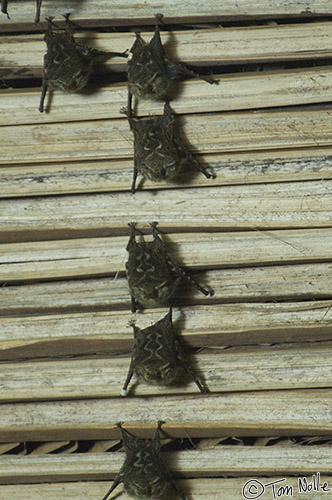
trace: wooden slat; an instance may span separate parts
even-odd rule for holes
[[[332,50],[329,41],[332,35],[332,23],[325,23],[267,25],[263,26],[200,29],[200,30],[161,32],[162,43],[166,46],[167,54],[171,57],[192,64],[231,64],[261,62],[331,58]],[[42,34],[14,35],[1,37],[2,55],[0,65],[0,73],[3,78],[22,78],[41,77],[42,73],[43,59],[46,49]],[[121,52],[132,47],[135,39],[134,33],[92,33],[81,35],[77,32],[76,40],[103,50]],[[125,71],[126,59],[115,57],[109,60],[109,68]],[[149,32],[142,32],[142,37],[148,41],[153,34]]]
[[[188,307],[178,312],[174,312],[174,330],[182,335],[188,344],[195,347],[209,347],[251,344],[276,344],[284,342],[306,342],[331,340],[332,301],[315,301],[300,303],[245,303]],[[130,352],[133,343],[132,330],[128,324],[130,316],[128,307],[127,311],[117,312],[57,314],[40,316],[36,315],[0,319],[0,359],[33,358],[45,356],[66,356],[84,354]],[[144,328],[159,320],[168,311],[164,309],[141,313],[137,319],[137,325]]]
[[[99,25],[105,20],[110,24],[121,21],[130,24],[139,21],[152,22],[153,14],[157,11],[163,13],[167,22],[200,21],[207,20],[214,21],[228,19],[253,17],[258,18],[264,17],[271,18],[289,16],[306,17],[331,14],[331,7],[328,0],[297,0],[291,3],[287,3],[271,0],[268,4],[263,0],[254,0],[249,3],[244,0],[239,0],[235,4],[234,0],[224,0],[222,9],[212,0],[208,0],[201,4],[188,0],[183,1],[180,5],[174,0],[163,2],[151,0],[135,4],[127,0],[120,5],[112,2],[111,8],[108,0],[91,0],[87,6],[84,2],[73,2],[74,11],[80,19],[91,20],[97,18]],[[35,7],[21,0],[9,1],[11,20],[7,20],[5,15],[1,15],[1,25],[3,30],[16,27],[16,24],[22,24],[33,23],[35,12]],[[56,5],[50,0],[42,0],[41,20],[50,15],[61,15],[68,6],[66,2],[58,0]],[[133,18],[134,20],[125,18]]]
[[[201,114],[182,117],[181,121],[193,153],[210,153],[326,146],[332,146],[330,108],[326,107],[322,109],[275,111],[241,112],[222,114]],[[53,123],[4,127],[1,131],[2,139],[0,146],[0,163],[5,164],[34,163],[58,161],[104,159],[118,159],[131,158],[133,154],[133,137],[126,119],[102,120],[66,123]],[[19,143],[16,137],[20,137]]]
[[[195,358],[198,373],[202,374],[210,392],[248,391],[252,389],[259,390],[324,388],[328,385],[332,385],[332,369],[331,365],[332,343],[306,344],[297,344],[289,346],[244,348],[228,349],[224,351],[205,354],[197,354]],[[53,400],[105,397],[119,397],[129,369],[130,356],[104,359],[94,359],[14,363],[1,365],[0,378],[0,402],[7,402]],[[129,399],[132,395],[145,396],[152,396],[172,394],[195,394],[199,391],[193,381],[188,376],[187,385],[168,387],[149,386],[139,383],[136,387],[133,382],[129,387]]]
[[[128,223],[134,221],[147,228],[152,219],[158,221],[160,229],[165,232],[189,230],[204,231],[261,229],[262,235],[257,231],[226,236],[233,251],[237,241],[252,238],[252,242],[270,241],[277,248],[295,245],[297,249],[292,249],[292,260],[302,261],[312,257],[312,247],[319,238],[323,241],[330,236],[332,202],[331,194],[332,180],[323,181],[225,186],[213,187],[207,189],[193,188],[178,190],[144,191],[130,195],[122,193],[70,196],[0,200],[0,238],[1,242],[47,239],[61,239],[85,236],[85,239],[57,242],[31,243],[24,245],[1,246],[1,262],[26,262],[26,255],[33,250],[40,252],[27,259],[33,262],[48,259],[56,249],[55,259],[76,259],[76,267],[87,264],[93,248],[96,262],[90,262],[90,273],[100,272],[99,263],[101,258],[106,264],[102,271],[110,272],[111,262],[116,262],[116,272],[120,267],[121,260],[125,254],[126,239],[106,238],[90,239],[86,236],[102,236],[114,234],[128,234]],[[195,237],[194,245],[201,244],[201,256],[208,249],[203,247],[203,242],[220,242],[225,236],[209,234]],[[314,244],[306,240],[302,229],[296,233],[290,228],[304,228],[321,227],[322,231],[312,230]],[[16,278],[8,266],[1,273],[0,281]],[[73,271],[60,268],[54,271],[54,276],[69,276]],[[324,245],[314,258],[329,258]],[[211,258],[206,255],[205,264],[212,264]],[[111,245],[116,252],[116,256],[109,254]],[[44,273],[46,261],[38,272]],[[22,280],[27,273],[26,269],[22,269]],[[264,234],[267,229],[281,229],[281,231],[268,231]],[[271,258],[265,258],[262,262],[271,262]],[[287,242],[277,243],[278,237]],[[259,264],[260,256],[253,260]],[[222,263],[226,264],[223,253]],[[243,257],[248,265],[248,258]]]
[[[60,162],[56,164],[40,164],[28,166],[22,166],[0,167],[0,198],[47,195],[111,191],[127,191],[133,172],[133,160],[122,160],[112,161],[99,160],[101,161],[71,162]],[[332,162],[332,149],[328,148],[313,150],[274,151],[268,152],[250,152],[246,153],[203,155],[199,160],[213,168],[216,177],[213,181],[213,186],[233,184],[246,184],[266,182],[321,180],[330,178]],[[179,181],[155,182],[145,180],[139,184],[139,189],[171,189],[184,187]],[[211,186],[211,180],[201,175],[188,180],[184,174],[183,181],[187,187]]]
[[[329,447],[315,446],[233,446],[221,445],[208,450],[194,450],[178,452],[162,452],[162,460],[175,477],[200,477],[213,476],[217,477],[222,475],[233,476],[252,477],[275,474],[284,475],[296,474],[311,477],[314,471],[329,475],[331,471],[331,451]],[[121,468],[124,460],[124,452],[95,454],[88,453],[71,455],[33,456],[22,457],[8,456],[0,457],[0,484],[14,483],[50,482],[86,480],[112,480]]]
[[[305,263],[294,265],[278,265],[265,267],[259,266],[205,271],[203,280],[210,285],[214,291],[213,297],[203,299],[201,294],[193,289],[185,289],[177,299],[177,304],[216,303],[252,301],[300,300],[323,299],[331,297],[332,263]],[[118,278],[114,280],[107,278],[61,281],[46,283],[36,283],[29,285],[0,286],[0,316],[55,313],[106,310],[110,311],[130,309],[130,300],[126,278]],[[196,280],[202,280],[203,275],[196,273]],[[323,307],[325,302],[318,303]],[[238,303],[235,307],[242,307]]]
[[[120,420],[127,423],[128,430],[136,431],[138,421],[142,430],[149,430],[150,437],[158,420],[165,421],[164,429],[170,436],[179,437],[203,437],[240,435],[271,436],[294,435],[331,435],[332,431],[331,409],[332,399],[332,390],[326,389],[270,391],[240,393],[226,393],[219,395],[183,395],[179,406],[179,396],[155,397],[149,398],[149,405],[143,397],[99,399],[70,401],[57,401],[38,403],[10,403],[2,405],[0,414],[1,440],[6,441],[18,440],[33,441],[75,439],[108,439],[121,434],[114,424]]]
[[[332,232],[331,228],[320,229],[306,229],[275,231],[253,231],[226,233],[203,233],[167,234],[164,238],[168,250],[176,261],[186,266],[202,268],[275,264],[330,261]],[[124,272],[128,255],[126,248],[128,237],[109,237],[105,238],[86,238],[63,240],[16,243],[0,245],[0,281],[5,283],[21,280],[29,280],[102,275],[113,275],[120,271]],[[249,210],[249,202],[246,209]]]
[[[332,98],[332,67],[328,66],[321,67],[294,69],[285,71],[250,73],[214,75],[219,81],[219,85],[207,85],[204,81],[192,79],[178,84],[179,96],[172,101],[172,108],[176,114],[205,112],[230,111],[277,106],[282,106],[331,102]],[[0,91],[0,97],[2,101],[2,112],[0,118],[0,125],[6,126],[11,125],[77,121],[89,119],[106,119],[124,117],[119,113],[127,98],[127,86],[124,82],[103,87],[93,94],[89,91],[78,93],[67,93],[57,92],[53,94],[50,112],[39,113],[37,108],[39,104],[40,89],[9,89]],[[149,100],[141,100],[136,108],[139,115],[157,114],[163,112],[163,104]]]
[[[71,482],[47,484],[35,484],[13,485],[1,486],[0,491],[0,500],[23,500],[60,500],[87,500],[100,500],[110,487],[111,481],[99,481],[93,482],[85,481],[83,482]],[[242,490],[247,483],[246,495],[248,495],[248,488],[252,483],[248,484],[248,477],[242,477],[240,478],[203,478],[177,481],[179,490],[189,496],[190,494],[190,500],[220,500],[220,498],[225,498],[235,500],[243,500]],[[258,481],[263,484],[254,483],[258,488],[258,493],[264,493],[267,498],[272,498],[272,486],[266,486],[270,483],[283,479],[285,480],[275,485],[275,491],[284,495],[291,491],[293,500],[303,500],[304,496],[306,500],[315,500],[323,495],[326,497],[329,493],[322,493],[315,491],[299,492],[298,483],[298,478],[283,476],[265,477]],[[331,488],[332,483],[330,475],[321,475],[321,486],[327,481],[327,487]],[[119,486],[118,491],[121,495],[121,500],[132,500],[132,497],[123,492],[122,486]],[[292,486],[292,490],[282,490],[278,488]],[[310,473],[307,478],[309,484],[312,480],[312,476]]]

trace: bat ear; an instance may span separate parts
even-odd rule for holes
[[[162,320],[167,326],[168,327],[172,327],[172,308],[171,306],[168,312],[164,317]]]
[[[142,49],[146,44],[142,38],[141,37],[139,32],[137,32],[135,33],[136,37],[135,41],[130,50],[130,51],[133,55],[138,54],[140,53]]]
[[[171,108],[168,101],[164,103],[164,111],[163,118],[164,124],[168,126],[173,125],[174,121],[174,116]]]
[[[161,19],[162,21],[163,14],[156,14],[155,16],[156,22],[155,31],[153,36],[149,43],[150,47],[152,47],[160,53],[162,52],[164,56],[164,50],[161,42],[159,25],[161,24]]]
[[[165,336],[165,340],[166,340],[168,336],[173,336],[172,321],[172,308],[170,308],[167,314],[161,319],[153,325],[151,326],[157,328],[157,331],[162,331],[164,336]]]
[[[136,228],[136,224],[135,222],[131,222],[127,224],[130,228],[130,233],[129,240],[127,245],[126,250],[129,251],[131,246],[136,245],[136,241],[135,237],[138,232]]]

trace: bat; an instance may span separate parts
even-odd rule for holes
[[[126,52],[122,53],[114,52],[105,52],[86,46],[77,43],[74,38],[73,33],[74,32],[72,24],[69,19],[69,14],[65,14],[66,26],[64,31],[54,31],[52,27],[56,27],[51,18],[47,18],[48,24],[44,39],[47,46],[47,51],[44,57],[44,65],[42,91],[40,100],[39,111],[43,113],[44,107],[44,101],[47,90],[58,90],[76,92],[81,90],[88,84],[92,71],[94,62],[99,58],[106,58],[114,56],[127,57]]]
[[[121,431],[126,454],[125,461],[119,473],[116,477],[111,487],[102,500],[107,500],[110,495],[120,483],[124,483],[124,489],[131,497],[141,499],[164,498],[168,498],[171,491],[175,492],[183,500],[187,500],[185,496],[179,492],[176,484],[171,477],[168,471],[161,460],[160,453],[161,444],[160,441],[160,430],[163,422],[159,421],[154,437],[151,439],[136,438],[123,428],[121,423],[117,424]]]
[[[175,82],[185,76],[199,78],[211,84],[219,82],[209,76],[199,75],[182,64],[171,60],[167,56],[161,42],[159,25],[163,16],[162,14],[157,14],[155,31],[153,36],[149,43],[145,43],[138,32],[136,35],[136,39],[131,49],[132,57],[128,60],[127,69],[129,100],[131,103],[131,96],[134,95],[139,98],[147,96],[157,100],[167,100],[173,89]]]
[[[127,396],[127,388],[134,373],[139,381],[149,385],[163,385],[168,386],[175,382],[181,383],[183,379],[183,372],[186,371],[194,381],[201,392],[207,392],[205,385],[201,379],[194,373],[189,364],[179,340],[173,331],[172,318],[172,308],[171,308],[164,318],[149,327],[142,330],[132,323],[135,340],[131,361],[127,377],[125,383],[121,392],[121,396]]]
[[[194,171],[198,171],[204,174],[208,178],[213,177],[192,155],[188,149],[177,140],[174,125],[174,117],[167,101],[164,106],[164,114],[160,116],[156,116],[142,119],[133,118],[130,111],[127,115],[130,127],[134,135],[134,168],[131,192],[135,192],[138,173],[147,178],[153,181],[167,180],[177,177],[180,173],[189,168]]]
[[[135,227],[135,223],[130,223],[131,230],[128,244],[126,248],[129,254],[128,260],[126,264],[126,270],[129,287],[132,300],[132,312],[136,311],[138,305],[145,307],[152,307],[164,305],[168,305],[176,293],[179,289],[182,279],[184,279],[196,287],[200,292],[206,296],[212,292],[201,286],[188,274],[186,270],[173,261],[167,252],[164,244],[158,233],[157,222],[150,223],[152,228],[153,241],[136,241],[135,235],[140,233]]]

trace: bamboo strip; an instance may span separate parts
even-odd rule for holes
[[[249,494],[248,489],[250,485],[257,486],[257,492],[272,496],[272,483],[282,480],[282,482],[274,484],[275,494],[284,495],[292,495],[293,500],[302,500],[304,495],[307,500],[315,500],[324,494],[320,488],[327,482],[326,488],[331,488],[331,477],[327,475],[320,476],[320,487],[318,484],[316,475],[316,483],[318,490],[299,491],[299,479],[287,476],[283,477],[266,477],[249,484],[247,477],[235,478],[205,478],[176,481],[180,492],[190,495],[190,500],[219,500],[225,498],[235,500],[243,500],[242,491],[246,484],[245,494]],[[0,486],[0,500],[23,500],[60,500],[87,500],[100,500],[111,486],[110,481],[99,481],[93,482],[86,481],[82,482],[71,482],[47,484],[15,485]],[[121,485],[117,491],[121,492],[121,500],[131,500],[133,498],[124,493]],[[312,474],[306,478],[309,484],[313,481]]]
[[[330,41],[332,34],[332,24],[327,22],[322,23],[266,25],[247,27],[223,27],[184,31],[161,31],[161,38],[169,57],[188,63],[220,64],[249,63],[258,62],[331,58],[332,52]],[[0,38],[0,43],[3,48],[0,67],[3,78],[15,78],[40,77],[42,73],[43,57],[46,49],[42,34],[36,34],[4,36]],[[122,52],[131,48],[135,39],[134,33],[91,33],[76,34],[76,40],[80,43],[93,46],[101,50]],[[126,63],[125,59],[114,57],[110,62],[114,69],[125,71]],[[141,33],[143,39],[147,40],[151,39],[153,31]],[[150,13],[151,24],[154,24],[154,19]],[[11,2],[11,6],[16,2]]]
[[[189,307],[174,313],[174,330],[183,336],[186,342],[193,347],[211,347],[250,344],[277,344],[285,342],[306,342],[332,340],[331,333],[332,310],[331,301],[315,301],[302,303],[243,303]],[[106,354],[124,352],[129,353],[133,343],[132,329],[128,325],[130,316],[129,310],[120,312],[79,313],[5,318],[0,318],[0,359],[4,360],[8,359],[64,356],[101,353]],[[168,311],[165,309],[146,312],[137,319],[137,324],[141,329],[149,326],[159,320]]]
[[[277,111],[239,112],[223,114],[199,114],[182,117],[181,122],[186,132],[186,139],[193,146],[189,147],[193,153],[214,153],[243,151],[332,146],[330,108],[312,109]],[[76,122],[10,126],[1,128],[2,140],[0,146],[0,164],[39,163],[61,161],[110,159],[108,160],[131,158],[133,154],[133,137],[126,119]]]
[[[33,250],[34,254],[28,259],[33,267],[35,261],[43,261],[56,251],[55,259],[62,259],[63,268],[53,270],[54,276],[68,276],[72,274],[70,259],[75,258],[74,268],[81,267],[79,274],[85,273],[81,266],[90,265],[89,275],[100,271],[99,261],[105,263],[102,272],[111,272],[110,265],[116,264],[115,272],[119,270],[124,257],[127,238],[100,238],[105,235],[129,234],[128,223],[135,221],[142,227],[148,228],[152,220],[158,221],[160,229],[166,233],[170,231],[216,231],[254,229],[262,230],[245,234],[226,235],[233,252],[237,241],[250,238],[251,243],[270,241],[269,245],[287,253],[292,252],[292,260],[301,261],[312,258],[313,246],[320,238],[323,246],[313,259],[330,258],[323,243],[330,235],[332,202],[331,198],[332,180],[320,181],[266,184],[238,185],[211,187],[207,189],[191,188],[180,190],[168,190],[136,192],[134,196],[124,192],[89,195],[0,200],[0,241],[4,242],[25,240],[60,239],[64,241],[35,242],[0,246],[1,262],[17,262],[14,266],[26,261],[26,255]],[[206,242],[218,243],[225,235],[206,233],[194,238],[194,245],[200,245],[201,265],[221,264],[220,258],[211,260],[207,253]],[[0,281],[17,279],[9,265],[1,271]],[[294,233],[291,228],[306,228],[314,238],[314,244],[308,241],[302,229]],[[254,248],[257,254],[254,263],[271,262],[269,257],[262,259],[260,248]],[[88,262],[93,248],[95,260]],[[23,268],[20,280],[28,273]],[[226,264],[227,260],[222,253],[222,263]],[[84,235],[81,239],[64,240]],[[37,273],[46,273],[41,266]],[[188,234],[178,237],[183,238],[188,241]],[[323,228],[310,230],[310,226]],[[91,240],[86,236],[99,236]],[[288,243],[288,236],[295,240]],[[297,247],[290,251],[292,243]],[[248,265],[248,258],[242,257]],[[43,262],[44,270],[48,262]]]
[[[294,435],[331,435],[332,430],[331,415],[332,391],[327,389],[247,392],[245,396],[241,393],[225,393],[221,395],[182,395],[180,404],[179,396],[151,397],[148,405],[145,397],[122,398],[24,403],[8,403],[1,406],[0,418],[1,438],[4,442],[15,440],[33,441],[75,439],[108,439],[121,434],[114,424],[119,421],[126,422],[128,429],[134,432],[138,422],[142,431],[148,428],[153,431],[158,420],[165,421],[164,429],[170,436],[195,437],[205,437],[239,435],[271,436]]]
[[[306,263],[294,265],[279,265],[264,267],[260,266],[206,271],[204,274],[205,280],[214,291],[214,296],[203,300],[205,304],[244,301],[308,300],[316,299],[316,306],[329,307],[329,301],[317,302],[318,299],[325,299],[331,296],[332,267],[331,263]],[[116,281],[109,278],[61,281],[46,283],[36,283],[29,285],[4,286],[0,287],[0,316],[77,312],[105,310],[112,311],[130,309],[130,300],[126,278],[118,277]],[[202,303],[202,297],[199,292],[193,289],[184,289],[180,296],[175,300],[177,304],[184,304]],[[197,281],[202,281],[202,275],[195,273]],[[268,314],[272,314],[273,307],[280,307],[276,304],[269,304],[272,308]],[[242,307],[238,303],[236,307]]]
[[[224,392],[258,390],[322,388],[331,385],[332,371],[331,363],[332,349],[331,343],[305,345],[297,344],[291,346],[243,348],[229,349],[225,351],[196,355],[197,372],[201,374],[211,392]],[[8,402],[115,397],[120,395],[129,368],[130,358],[112,357],[108,359],[94,359],[13,363],[1,365],[0,382],[0,402]],[[149,386],[142,384],[129,386],[129,395],[146,396],[154,396],[171,394],[195,394],[199,391],[193,381],[187,376],[187,385],[168,387]]]
[[[0,198],[45,195],[101,192],[106,191],[127,191],[133,171],[133,160],[125,160],[109,161],[101,160],[92,162],[61,162],[57,164],[40,164],[28,166],[16,166],[0,168]],[[266,182],[323,180],[331,178],[332,154],[331,149],[322,148],[313,150],[303,150],[260,152],[250,152],[246,153],[203,155],[200,160],[212,168],[216,176],[213,182],[213,186],[233,184],[246,184]],[[155,182],[144,180],[139,189],[170,189],[181,188],[179,181]],[[184,180],[186,187],[211,186],[211,180],[202,175],[192,179]]]
[[[271,18],[289,16],[298,16],[302,17],[326,15],[331,12],[329,0],[312,0],[308,1],[300,0],[291,3],[281,3],[276,0],[270,1],[268,5],[262,0],[255,0],[248,3],[242,0],[235,3],[231,0],[224,0],[222,9],[212,0],[206,1],[202,4],[188,0],[183,1],[180,5],[174,0],[163,2],[152,0],[133,5],[130,0],[126,0],[120,5],[112,2],[111,9],[109,1],[105,0],[91,1],[89,4],[74,2],[75,11],[79,17],[88,20],[99,18],[99,23],[104,19],[111,23],[122,21],[126,18],[134,18],[136,22],[151,20],[156,10],[163,12],[166,21],[179,22],[194,20],[218,20],[228,18],[264,17]],[[16,0],[10,4],[11,20],[7,20],[5,16],[1,16],[1,24],[5,27],[11,26],[15,23],[26,23],[34,19],[34,7],[21,0]],[[42,0],[41,20],[50,15],[61,15],[68,6],[64,0],[57,0],[56,8],[51,0]]]
[[[332,69],[328,66],[307,69],[305,68],[285,71],[215,75],[220,84],[211,86],[200,80],[191,80],[179,83],[179,90],[178,97],[172,101],[172,108],[176,114],[206,112],[229,111],[277,106],[282,106],[330,102],[332,98]],[[0,95],[2,102],[2,113],[0,117],[0,125],[9,125],[46,123],[74,121],[99,119],[122,118],[120,111],[127,99],[127,85],[123,83],[118,83],[103,88],[94,94],[89,91],[78,93],[55,93],[52,99],[51,113],[37,113],[40,89],[1,90]],[[141,100],[136,110],[140,116],[145,115],[162,113],[163,104],[153,101]]]
[[[173,313],[176,319],[174,325],[175,331],[183,336],[188,344],[194,347],[209,347],[251,344],[277,344],[283,342],[306,342],[331,340],[331,328],[332,312],[331,301],[315,301],[313,302],[279,304],[271,303],[244,303],[190,307]],[[1,359],[15,359],[19,357],[64,356],[82,354],[130,352],[133,341],[132,330],[128,325],[129,311],[116,312],[57,314],[52,315],[0,318],[0,341]],[[137,319],[137,325],[141,328],[145,328],[160,319],[168,311],[165,309],[146,312]]]
[[[166,247],[174,259],[182,265],[201,268],[279,264],[330,261],[332,232],[331,228],[320,229],[305,229],[274,231],[259,231],[224,233],[200,233],[166,234],[164,238]],[[66,277],[76,277],[100,275],[111,275],[124,270],[127,257],[126,247],[129,237],[109,237],[105,238],[92,238],[14,243],[0,245],[0,281],[7,282],[42,279],[62,279]]]
[[[231,476],[256,476],[277,474],[282,475],[298,474],[302,476],[311,476],[317,469],[322,474],[330,475],[331,451],[330,447],[314,446],[233,446],[221,445],[208,450],[194,450],[178,452],[162,452],[162,459],[174,476],[187,477],[202,477],[226,475]],[[7,456],[0,457],[0,484],[12,483],[21,484],[28,484],[37,481],[41,483],[46,482],[108,480],[113,479],[123,464],[124,458],[124,452],[94,454],[89,453],[72,455],[32,456],[23,457]]]

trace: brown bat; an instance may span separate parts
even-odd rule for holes
[[[41,4],[42,0],[37,0],[36,9],[35,19],[35,23],[38,23],[40,19],[40,12]],[[8,0],[1,0],[1,12],[2,12],[7,15],[7,18],[10,19],[7,8],[8,6]]]
[[[121,396],[127,396],[127,388],[134,373],[140,382],[150,385],[161,385],[168,386],[175,382],[180,382],[180,378],[185,370],[189,374],[201,392],[207,392],[205,385],[201,378],[195,375],[189,364],[188,360],[180,343],[179,338],[174,334],[172,322],[172,307],[165,317],[151,326],[142,330],[132,323],[135,340],[131,361],[127,377],[125,383],[121,392]]]
[[[153,36],[149,43],[145,43],[138,32],[136,35],[136,39],[131,49],[132,57],[128,61],[127,69],[129,100],[129,105],[131,108],[131,96],[134,95],[138,98],[148,96],[158,100],[166,100],[169,98],[175,82],[185,76],[188,76],[202,79],[211,84],[219,82],[210,77],[199,75],[182,64],[173,61],[168,58],[161,43],[159,25],[163,14],[157,14],[155,31]]]
[[[52,18],[47,18],[48,24],[44,39],[47,45],[47,52],[44,57],[44,67],[42,91],[39,108],[39,112],[43,112],[44,106],[44,101],[47,90],[57,90],[77,92],[84,88],[87,85],[92,72],[94,62],[99,58],[106,58],[114,56],[127,57],[126,53],[110,52],[106,52],[82,45],[78,44],[73,37],[73,28],[72,24],[69,20],[69,14],[65,14],[66,24],[65,30],[61,32],[54,32]]]
[[[134,498],[143,499],[161,498],[168,499],[172,491],[178,495],[183,500],[187,500],[185,496],[179,492],[176,484],[171,477],[169,472],[164,465],[161,459],[160,454],[161,443],[160,442],[160,431],[161,427],[164,422],[159,421],[154,437],[151,439],[143,439],[134,437],[122,427],[121,423],[117,424],[121,431],[126,454],[126,459],[119,473],[116,477],[111,487],[102,500],[106,500],[117,486],[122,483],[127,494]]]
[[[127,115],[130,127],[134,135],[134,169],[131,190],[134,193],[138,173],[147,178],[153,181],[172,179],[176,177],[188,167],[195,171],[201,172],[208,178],[212,177],[210,173],[194,158],[187,148],[178,141],[175,136],[174,119],[168,101],[164,106],[164,114],[160,116],[156,116],[148,118],[139,119],[131,117],[131,112]]]
[[[131,310],[135,313],[138,304],[144,307],[151,307],[164,305],[168,305],[179,289],[182,279],[186,280],[195,286],[200,292],[206,296],[212,293],[201,286],[188,274],[186,270],[175,263],[166,251],[164,244],[158,233],[157,226],[157,222],[151,223],[153,237],[153,241],[147,242],[143,240],[137,243],[135,235],[140,233],[135,227],[135,223],[130,223],[131,231],[129,241],[126,249],[129,253],[126,269],[129,287],[132,300],[132,305]]]

